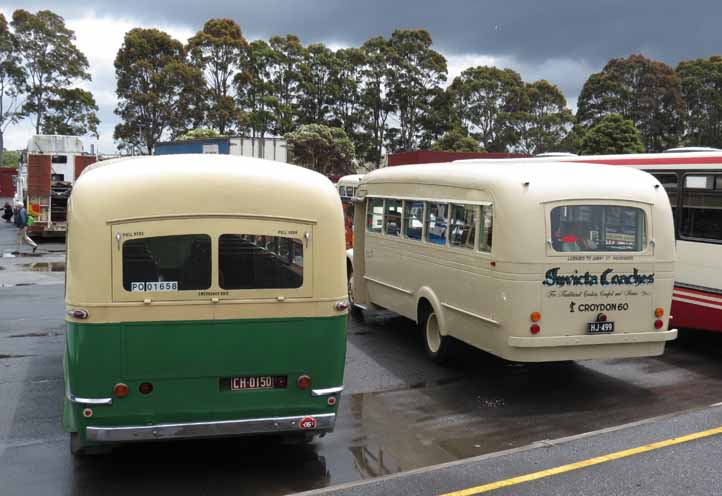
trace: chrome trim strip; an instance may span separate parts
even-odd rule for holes
[[[339,387],[334,387],[322,389],[313,389],[310,394],[315,397],[322,396],[326,396],[340,393],[344,390],[344,386],[337,386]]]
[[[71,392],[67,391],[66,396],[68,400],[74,403],[88,405],[111,405],[113,400],[112,398],[84,398],[75,396]]]
[[[89,441],[104,442],[146,441],[152,440],[199,438],[273,433],[296,432],[300,433],[307,432],[330,431],[335,427],[336,413],[322,414],[233,420],[132,426],[118,427],[103,427],[87,426],[86,431],[86,437]],[[316,422],[316,427],[312,429],[303,429],[299,428],[299,421],[311,416]]]
[[[485,322],[495,326],[499,326],[500,324],[499,322],[484,316],[476,314],[454,306],[448,304],[441,301],[442,306],[461,313],[481,320]]]
[[[413,293],[414,292],[398,287],[389,284],[372,278],[367,276],[363,276],[366,280],[398,291],[402,292],[408,295],[412,295]]]

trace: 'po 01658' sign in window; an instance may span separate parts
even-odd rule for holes
[[[199,234],[139,238],[128,240],[123,245],[123,286],[126,291],[135,292],[167,292],[208,289],[211,285],[211,241],[209,235]]]

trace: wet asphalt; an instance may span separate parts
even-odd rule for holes
[[[286,494],[379,477],[497,452],[641,420],[698,409],[722,400],[722,335],[687,333],[660,358],[594,361],[547,365],[522,365],[505,362],[463,346],[451,366],[441,367],[426,360],[418,333],[412,322],[386,314],[367,315],[364,321],[349,319],[345,387],[335,432],[307,446],[285,445],[270,438],[215,440],[135,445],[117,448],[109,456],[75,459],[69,453],[67,436],[62,430],[62,355],[64,345],[62,243],[42,243],[36,257],[0,258],[0,489],[1,495],[90,494]],[[14,229],[0,224],[0,254],[14,250]],[[413,481],[405,489],[397,487],[378,494],[415,494]],[[571,494],[557,488],[556,494]]]

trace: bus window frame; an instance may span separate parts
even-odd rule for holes
[[[138,221],[122,220],[110,222],[111,250],[111,302],[116,303],[137,303],[146,300],[153,302],[188,302],[207,301],[214,297],[227,300],[275,299],[280,296],[287,298],[312,298],[314,290],[313,274],[315,257],[315,241],[318,231],[316,222],[311,220],[254,217],[250,216],[225,216],[221,218],[210,216],[146,219]],[[167,292],[150,291],[146,292],[133,292],[125,290],[123,286],[123,246],[125,241],[149,237],[179,235],[185,234],[205,234],[211,237],[211,285],[208,289]],[[239,234],[239,230],[258,236],[282,236],[295,238],[302,242],[304,248],[303,283],[297,288],[225,289],[220,286],[219,241],[222,234]],[[124,233],[119,243],[115,237],[118,232]],[[309,233],[308,239],[304,234]]]
[[[613,199],[609,199],[555,200],[543,203],[545,219],[545,256],[551,258],[566,258],[579,256],[590,257],[626,256],[641,257],[654,256],[654,244],[650,242],[654,239],[652,217],[652,203]],[[583,206],[587,205],[628,207],[641,209],[644,214],[644,223],[646,243],[644,250],[638,251],[579,251],[561,252],[554,249],[552,239],[551,213],[554,208],[558,207]]]
[[[386,200],[398,200],[402,202],[401,236],[389,235],[385,233],[384,222],[380,232],[369,230],[366,225],[363,231],[365,235],[385,239],[401,240],[415,244],[420,244],[438,249],[448,250],[461,254],[475,254],[491,259],[494,251],[494,244],[492,240],[490,252],[480,250],[481,230],[481,207],[492,206],[492,237],[496,217],[494,201],[483,201],[418,197],[382,195],[364,195],[362,200],[366,210],[364,217],[367,223],[369,200],[373,199],[382,200],[383,209],[385,213]],[[450,229],[446,229],[446,243],[443,245],[430,242],[426,240],[426,216],[428,208],[428,203],[447,203],[451,212],[451,205],[474,206],[478,209],[475,223],[476,233],[473,251],[464,247],[451,246],[449,241]],[[424,204],[421,239],[410,238],[406,236],[406,219],[404,214],[406,202],[420,202]]]
[[[693,242],[712,244],[722,244],[722,239],[714,239],[689,236],[683,235],[682,223],[686,220],[683,213],[685,196],[688,191],[722,196],[722,190],[718,190],[714,188],[716,181],[715,176],[722,176],[722,170],[688,170],[681,173],[680,181],[678,183],[678,203],[677,210],[679,217],[679,221],[675,220],[675,231],[676,239]],[[713,186],[711,189],[699,188],[688,188],[684,186],[688,176],[699,176],[702,175],[713,176]]]

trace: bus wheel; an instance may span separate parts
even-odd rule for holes
[[[428,310],[421,321],[420,325],[422,332],[425,349],[428,356],[435,362],[439,364],[443,364],[447,362],[450,355],[451,337],[441,335],[437,316],[433,310]]]

